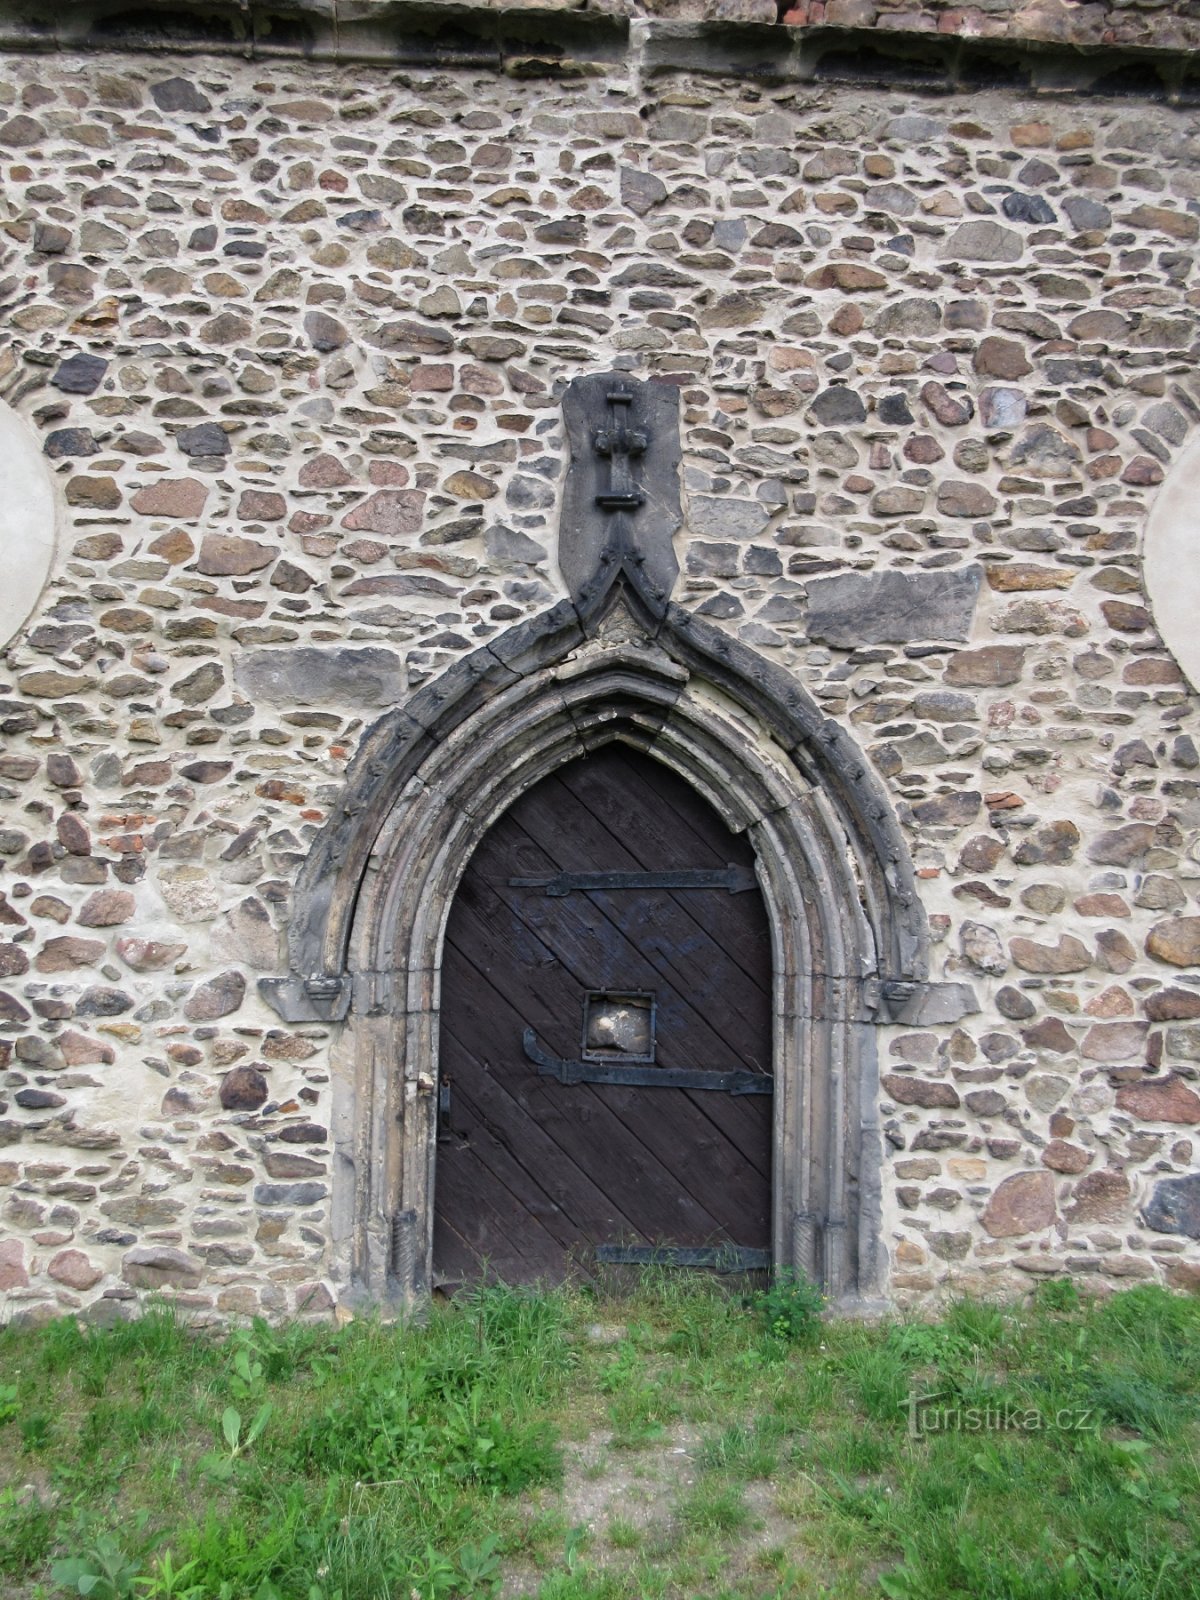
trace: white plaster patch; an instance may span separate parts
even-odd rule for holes
[[[1147,524],[1144,545],[1144,568],[1146,588],[1155,623],[1164,642],[1194,688],[1200,689],[1200,462],[1200,439],[1194,439],[1169,471],[1155,498]]]
[[[7,644],[21,628],[33,610],[50,571],[54,555],[55,528],[53,484],[34,435],[23,419],[0,401],[0,475],[4,484],[0,499],[0,648]]]

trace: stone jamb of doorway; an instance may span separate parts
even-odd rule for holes
[[[430,1290],[435,1175],[441,948],[452,897],[471,855],[489,827],[527,788],[564,763],[616,738],[662,761],[693,785],[731,828],[752,840],[772,930],[775,1103],[772,1246],[776,1264],[804,1270],[843,1308],[875,1301],[887,1288],[881,1217],[876,1024],[950,1021],[978,1008],[969,985],[928,982],[926,923],[900,827],[863,755],[787,675],[677,605],[654,615],[631,585],[618,581],[590,617],[565,602],[479,650],[373,727],[350,773],[344,802],[315,843],[298,886],[290,929],[290,975],[260,980],[260,992],[285,1020],[343,1022],[333,1050],[334,1179],[331,1272],[345,1299],[408,1311],[424,1305]]]

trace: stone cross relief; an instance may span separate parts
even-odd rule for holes
[[[675,386],[635,379],[621,372],[591,374],[573,381],[564,393],[563,410],[571,451],[560,530],[559,561],[571,598],[585,610],[598,602],[620,574],[624,574],[655,613],[664,611],[679,573],[671,538],[681,522],[680,488],[679,396]]]
[[[609,425],[595,429],[594,445],[598,454],[610,461],[610,482],[608,488],[596,494],[596,504],[607,510],[637,510],[644,502],[644,495],[635,488],[631,470],[631,459],[644,455],[648,445],[648,437],[644,430],[629,428],[628,420],[634,400],[632,392],[623,385],[614,385],[606,394],[610,415]]]

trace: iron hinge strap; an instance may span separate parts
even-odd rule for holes
[[[625,1265],[708,1268],[721,1272],[732,1273],[770,1269],[773,1263],[772,1252],[768,1249],[729,1245],[698,1247],[662,1245],[596,1245],[594,1254],[598,1262]]]
[[[746,892],[758,886],[753,869],[730,864],[721,869],[687,869],[640,872],[631,871],[567,872],[535,877],[512,878],[506,881],[509,887],[542,889],[548,897],[562,897],[574,891],[663,889],[676,890],[701,889],[724,889],[731,894]]]
[[[528,1059],[535,1063],[540,1077],[552,1078],[564,1085],[573,1086],[582,1083],[660,1088],[694,1089],[740,1095],[773,1093],[773,1077],[739,1068],[724,1071],[678,1068],[662,1068],[649,1064],[592,1062],[557,1058],[542,1050],[532,1029],[524,1032],[524,1050]]]

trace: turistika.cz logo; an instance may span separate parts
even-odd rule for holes
[[[1036,1407],[1022,1407],[1006,1403],[967,1405],[949,1391],[927,1394],[910,1394],[903,1407],[907,1411],[908,1433],[911,1439],[920,1439],[933,1434],[955,1432],[969,1433],[1004,1432],[1094,1431],[1092,1408],[1069,1407],[1046,1413]]]

